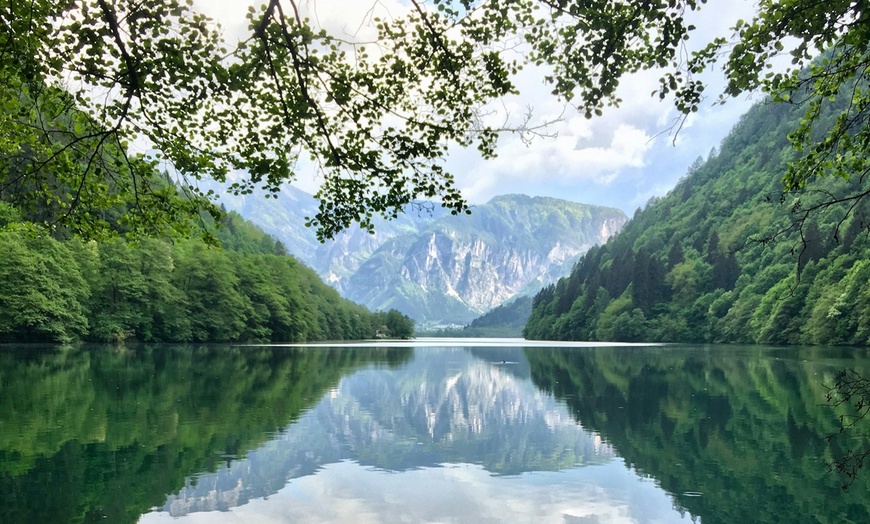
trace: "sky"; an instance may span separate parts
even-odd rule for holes
[[[464,197],[472,204],[481,204],[500,194],[514,193],[561,198],[578,202],[620,208],[630,216],[653,197],[663,195],[674,186],[698,157],[706,158],[753,103],[750,97],[731,99],[724,105],[712,105],[724,84],[721,73],[712,72],[707,76],[709,100],[685,123],[676,138],[668,132],[678,116],[671,103],[649,95],[658,85],[659,71],[648,71],[624,77],[619,90],[623,102],[619,108],[607,108],[602,116],[588,120],[573,108],[567,108],[550,94],[550,88],[543,83],[543,71],[528,67],[516,80],[522,95],[506,100],[506,106],[516,115],[531,107],[535,118],[549,120],[561,115],[561,120],[546,130],[554,138],[537,138],[527,145],[514,135],[501,137],[496,159],[482,160],[475,150],[453,150],[446,163]],[[368,29],[363,22],[372,10],[383,16],[398,16],[409,7],[400,0],[297,0],[297,5],[320,25],[330,31],[364,36]],[[716,36],[730,36],[730,29],[737,20],[751,18],[756,8],[755,2],[746,0],[709,0],[699,13],[692,13],[698,45]],[[262,3],[266,0],[197,0],[196,7],[221,23],[228,41],[246,34],[244,15],[248,5]],[[295,186],[311,193],[316,191],[318,182],[313,169],[302,166]]]

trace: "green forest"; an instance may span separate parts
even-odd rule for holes
[[[409,338],[413,335],[413,320],[395,310],[374,313],[339,296],[311,270],[286,253],[285,247],[233,212],[226,215],[215,234],[224,249],[209,246],[199,239],[171,241],[151,238],[128,241],[123,238],[85,241],[77,237],[64,241],[33,233],[24,222],[12,218],[13,208],[0,202],[0,282],[0,342],[136,341],[183,342],[270,341],[292,342],[326,340],[365,339],[378,337]]]
[[[863,177],[818,177],[801,190],[783,193],[783,174],[798,155],[789,139],[789,132],[800,125],[806,108],[767,100],[756,105],[707,159],[699,158],[674,189],[637,212],[620,233],[604,245],[590,250],[575,266],[569,276],[545,288],[534,297],[532,314],[522,333],[529,339],[867,345],[870,338],[870,240],[866,234],[870,212],[862,189]],[[837,112],[850,101],[847,95],[821,109],[817,123],[822,131],[833,125]]]
[[[287,254],[285,247],[237,214],[227,213],[158,169],[157,160],[128,154],[123,144],[108,140],[69,138],[53,144],[55,138],[86,132],[95,123],[77,108],[69,93],[42,85],[35,102],[25,89],[14,94],[14,102],[0,108],[0,118],[22,118],[25,128],[48,127],[19,143],[0,143],[0,185],[0,331],[0,342],[136,341],[185,342],[272,341],[289,342],[375,338],[411,338],[414,321],[396,311],[374,313],[342,298],[312,271]],[[132,182],[119,174],[125,169],[135,169],[138,179]],[[92,176],[76,179],[77,168],[97,170]],[[39,111],[24,111],[28,103],[37,103]],[[31,176],[38,171],[51,172],[43,178]]]

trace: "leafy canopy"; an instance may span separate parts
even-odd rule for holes
[[[230,185],[241,194],[260,187],[273,192],[296,176],[300,161],[313,161],[322,179],[319,212],[308,220],[323,239],[356,222],[371,230],[373,213],[394,216],[415,199],[435,199],[455,214],[469,211],[442,160],[452,147],[476,147],[484,158],[494,156],[500,133],[540,133],[528,120],[495,124],[487,111],[504,96],[519,94],[515,80],[523,66],[543,66],[554,93],[590,118],[619,103],[617,88],[625,75],[645,69],[659,69],[663,75],[654,96],[671,100],[685,116],[699,108],[706,85],[698,75],[719,61],[728,82],[724,97],[762,88],[780,101],[807,103],[806,119],[792,136],[796,148],[805,152],[784,177],[788,188],[800,188],[816,174],[848,176],[865,173],[868,145],[866,76],[868,31],[863,3],[847,1],[760,0],[755,18],[738,23],[734,34],[705,42],[688,20],[707,0],[487,0],[411,0],[407,12],[387,18],[370,17],[371,40],[330,33],[304,14],[297,0],[267,0],[249,10],[249,36],[240,42],[227,42],[218,26],[193,8],[192,0],[37,0],[2,4],[0,14],[0,194],[50,202],[52,210],[41,222],[91,234],[125,221],[132,230],[172,231],[180,216],[204,209],[219,213],[195,182],[207,177],[224,183],[235,170],[247,174]],[[819,108],[844,85],[852,86],[854,102],[828,130],[818,131]],[[130,154],[130,144],[147,144],[159,153],[148,157]],[[180,189],[154,175],[162,168],[178,174]],[[792,68],[783,71],[770,68],[779,55],[792,55]],[[699,39],[698,52],[686,52],[688,39]],[[824,51],[826,57],[811,64],[811,58]]]

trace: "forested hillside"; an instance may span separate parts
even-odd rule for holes
[[[121,238],[85,242],[76,237],[66,241],[35,235],[24,222],[16,220],[14,209],[0,201],[0,312],[0,342],[52,342],[76,340],[113,341],[304,341],[372,338],[376,336],[407,338],[413,334],[413,321],[397,312],[376,313],[342,298],[310,269],[286,254],[284,246],[235,214],[228,214],[217,234],[225,249],[209,248],[200,240],[165,241],[146,237],[131,243]]]
[[[521,337],[523,328],[527,321],[531,312],[532,296],[524,295],[496,307],[460,328],[449,328],[439,329],[419,334],[423,336],[459,337],[470,337],[474,338],[493,337],[499,338],[508,337]]]
[[[36,82],[26,90],[14,73],[0,90],[9,102],[0,109],[0,122],[13,122],[28,132],[14,140],[0,141],[0,342],[59,342],[75,340],[209,342],[242,341],[302,341],[370,338],[377,336],[408,338],[413,334],[413,321],[396,311],[372,314],[365,308],[341,298],[312,271],[287,254],[286,247],[237,215],[222,212],[190,187],[159,171],[157,159],[126,153],[124,144],[108,140],[92,129],[96,121],[80,110],[68,92]],[[130,180],[121,175],[125,169],[135,169],[136,177]],[[23,109],[35,103],[43,113]],[[203,239],[189,239],[197,231]],[[55,143],[54,135],[67,137]],[[222,242],[224,250],[212,246]]]
[[[592,248],[575,266],[570,276],[538,292],[523,335],[533,339],[712,342],[751,342],[781,344],[867,344],[870,339],[870,245],[866,232],[870,214],[856,175],[850,180],[830,177],[811,181],[802,192],[782,194],[782,178],[788,162],[797,154],[788,142],[787,133],[798,127],[805,109],[797,104],[762,102],[745,115],[722,144],[720,153],[698,160],[687,175],[669,194],[638,211],[621,232],[601,248]],[[830,126],[842,102],[822,106],[819,121]]]

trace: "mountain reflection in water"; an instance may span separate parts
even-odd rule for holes
[[[870,485],[864,473],[846,494],[839,489],[842,479],[826,470],[826,462],[850,447],[870,446],[855,434],[829,442],[824,438],[837,429],[837,412],[824,404],[825,385],[845,366],[870,374],[867,352],[851,349],[660,346],[595,347],[590,344],[548,346],[518,341],[432,341],[335,347],[150,347],[125,350],[0,348],[0,522],[322,522],[705,522],[868,522]]]
[[[527,365],[522,370],[525,377],[513,376],[507,366],[494,366],[461,349],[420,350],[409,364],[394,370],[365,370],[345,378],[309,411],[266,444],[247,454],[245,459],[220,468],[217,472],[197,477],[195,485],[189,485],[168,499],[164,509],[174,516],[197,511],[224,510],[276,492],[289,480],[315,474],[327,465],[349,460],[372,470],[403,472],[452,464],[476,464],[493,475],[514,475],[534,471],[556,471],[592,464],[603,464],[613,459],[613,452],[599,437],[582,429],[559,402],[537,390],[529,381]],[[512,352],[512,361],[526,361],[519,347]]]

